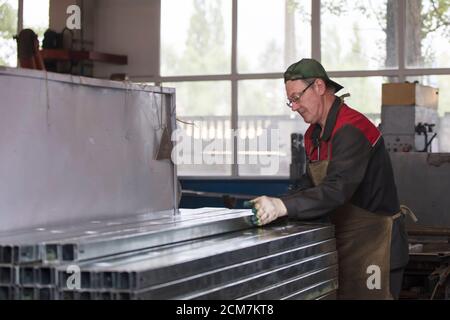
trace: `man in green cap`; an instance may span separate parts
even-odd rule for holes
[[[279,198],[263,196],[252,200],[258,225],[265,225],[280,217],[288,216],[294,219],[305,220],[327,219],[334,224],[339,264],[339,278],[338,299],[385,299],[398,298],[401,287],[404,268],[408,261],[408,245],[403,212],[406,207],[400,208],[389,155],[386,150],[381,132],[363,115],[347,105],[335,94],[344,87],[330,79],[322,65],[314,59],[303,59],[288,68],[284,74],[284,81],[288,99],[287,106],[297,113],[310,125],[305,134],[305,147],[307,159],[307,171],[302,179],[300,189],[293,193]]]

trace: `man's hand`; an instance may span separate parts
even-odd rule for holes
[[[281,199],[264,196],[262,196],[249,201],[253,204],[253,208],[256,209],[256,221],[257,225],[261,226],[269,223],[275,220],[280,217],[287,215],[287,210],[284,204]]]

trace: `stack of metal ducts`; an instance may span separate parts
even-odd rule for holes
[[[182,209],[180,215],[174,215],[171,211],[95,221],[69,226],[18,231],[0,234],[0,299],[311,299],[334,298],[337,287],[337,257],[333,227],[329,225],[313,224],[302,224],[287,222],[263,228],[252,227],[250,221],[252,214],[250,210],[232,210],[216,208]]]

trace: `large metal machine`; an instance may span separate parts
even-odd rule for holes
[[[448,196],[450,188],[450,153],[438,153],[438,139],[443,137],[439,137],[436,132],[445,132],[439,129],[438,100],[438,89],[416,83],[391,83],[383,85],[381,128],[391,159],[400,202],[410,207],[418,219],[417,223],[408,220],[407,227],[410,245],[410,261],[405,271],[402,299],[450,299],[450,210],[450,197]]]
[[[383,84],[382,91],[382,100],[381,127],[387,150],[393,153],[398,152],[428,152],[433,150],[437,151],[437,142],[435,130],[439,122],[438,107],[438,89],[428,86],[424,86],[417,83],[389,83]]]
[[[0,68],[1,121],[0,166],[0,299],[333,299],[338,286],[337,257],[333,226],[324,224],[301,224],[285,221],[263,228],[255,228],[251,222],[252,210],[234,210],[219,208],[179,209],[176,169],[170,159],[170,134],[175,127],[175,93],[173,89],[63,75],[37,71]]]
[[[447,211],[450,206],[449,197],[446,196],[450,187],[450,154],[438,152],[437,143],[439,138],[436,134],[439,122],[438,109],[438,89],[414,83],[390,83],[383,85],[382,110],[381,117],[382,121],[380,126],[385,140],[386,147],[390,153],[399,195],[400,201],[410,207],[419,219],[420,224],[431,226],[445,226],[450,227],[450,216]]]

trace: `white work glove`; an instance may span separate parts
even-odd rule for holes
[[[256,209],[256,224],[260,226],[267,224],[275,220],[280,217],[287,215],[287,209],[284,204],[282,200],[278,198],[269,197],[265,196],[261,196],[250,201],[253,205],[253,208]]]

